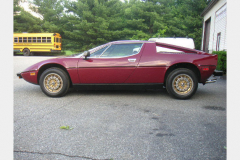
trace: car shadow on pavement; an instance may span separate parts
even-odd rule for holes
[[[129,95],[150,95],[169,96],[166,90],[167,89],[154,89],[156,90],[150,89],[137,89],[119,90],[104,89],[98,90],[80,90],[72,88],[70,88],[66,96],[78,95],[82,94],[95,95],[127,95],[131,96]]]

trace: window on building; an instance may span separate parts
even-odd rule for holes
[[[216,51],[219,51],[220,47],[221,36],[221,32],[220,31],[217,35],[216,47]]]

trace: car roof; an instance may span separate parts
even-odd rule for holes
[[[124,44],[139,43],[156,43],[157,47],[159,45],[163,47],[165,46],[166,47],[171,47],[172,49],[176,48],[184,50],[187,50],[193,52],[202,52],[202,51],[194,49],[192,49],[184,47],[171,44],[164,43],[160,42],[151,41],[137,40],[121,40],[117,41],[113,41],[105,44],[121,44],[126,43]]]
[[[137,40],[117,40],[119,41],[114,41],[108,43],[114,44],[123,43],[156,43],[151,41]]]

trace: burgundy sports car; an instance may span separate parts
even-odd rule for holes
[[[22,72],[16,75],[31,83],[39,85],[44,93],[51,97],[59,97],[65,95],[70,87],[79,87],[83,88],[95,86],[110,87],[114,88],[118,87],[122,88],[126,87],[137,86],[152,87],[157,88],[162,87],[166,88],[168,93],[172,96],[179,99],[187,99],[194,95],[198,87],[198,82],[203,84],[215,82],[216,79],[207,80],[211,75],[218,76],[222,75],[222,71],[215,71],[218,59],[217,55],[209,54],[201,51],[182,47],[158,42],[146,41],[113,41],[84,52],[77,55],[46,60],[33,65],[29,67]]]

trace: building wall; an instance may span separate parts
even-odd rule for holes
[[[227,5],[226,0],[219,0],[204,16],[203,26],[202,43],[201,48],[203,51],[203,43],[205,27],[204,25],[206,20],[207,21],[210,17],[211,19],[210,30],[209,43],[208,47],[209,53],[212,53],[212,51],[221,50],[227,50]],[[219,47],[217,47],[218,37],[219,34],[220,36],[220,43]]]

